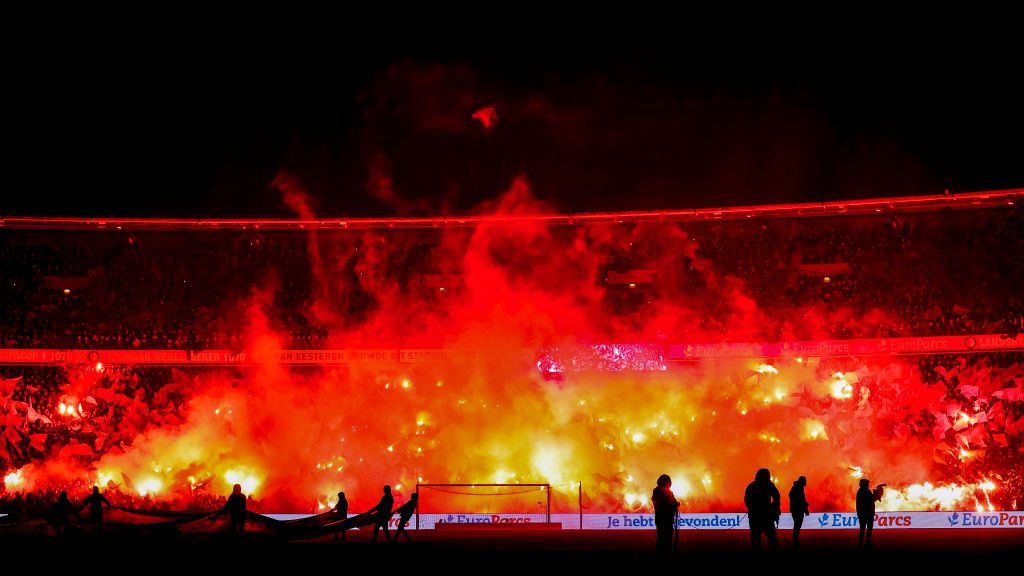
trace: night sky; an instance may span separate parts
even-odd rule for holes
[[[822,45],[817,39],[679,35],[594,33],[578,38],[528,30],[492,35],[485,29],[463,37],[441,34],[352,37],[360,23],[348,21],[331,33],[293,29],[288,36],[264,33],[196,35],[184,29],[157,32],[141,27],[129,33],[47,27],[29,41],[5,44],[4,173],[0,215],[239,216],[291,217],[273,181],[285,175],[313,197],[318,216],[403,216],[473,212],[523,174],[536,195],[556,211],[639,210],[936,193],[1024,187],[1024,93],[1020,86],[1020,50],[1009,43],[964,41],[939,32],[896,45],[881,44],[869,33]],[[499,121],[487,129],[472,114],[493,105]]]

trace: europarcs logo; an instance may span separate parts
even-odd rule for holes
[[[821,528],[848,528],[857,527],[859,523],[857,516],[854,514],[832,513],[823,513],[817,520]]]
[[[960,512],[956,512],[946,517],[951,528],[993,527],[1010,526],[1024,526],[1024,516],[1004,512],[996,513]]]

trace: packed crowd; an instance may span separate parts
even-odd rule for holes
[[[800,411],[821,421],[827,429],[868,430],[873,437],[897,444],[913,439],[934,447],[935,477],[960,484],[994,480],[1000,484],[1000,505],[1018,508],[1024,501],[1024,353],[995,353],[986,355],[931,355],[898,362],[882,359],[838,357],[820,363],[818,377],[826,380],[836,373],[846,373],[856,410],[851,409],[850,401],[808,397],[801,401]],[[4,428],[0,441],[0,470],[4,473],[7,499],[22,493],[18,472],[26,466],[46,462],[72,462],[79,468],[88,469],[105,454],[129,450],[137,436],[155,428],[177,426],[187,418],[188,397],[201,369],[182,370],[165,368],[21,367],[3,369],[1,409]],[[173,509],[211,509],[223,504],[200,483],[182,478],[180,489],[171,490]],[[125,507],[144,508],[168,506],[166,496],[157,503],[135,487],[130,477],[107,478],[104,488]],[[51,487],[35,487],[33,497],[21,494],[25,506],[53,495],[39,493]],[[90,488],[83,477],[78,486],[67,487],[84,493]]]
[[[0,404],[3,408],[3,439],[0,443],[0,458],[13,468],[44,458],[48,455],[88,462],[111,450],[122,450],[131,445],[136,436],[152,426],[173,425],[181,422],[185,398],[183,389],[185,376],[178,371],[162,368],[122,369],[87,367],[71,368],[40,366],[3,370],[17,376],[1,379]]]
[[[193,494],[187,498],[155,498],[150,495],[139,495],[126,490],[120,485],[113,483],[103,488],[103,493],[113,506],[134,510],[188,512],[211,512],[223,508],[227,500],[227,495],[212,494],[204,491]],[[83,480],[60,488],[53,486],[39,487],[26,491],[7,491],[0,498],[0,513],[33,517],[45,517],[50,511],[62,491],[67,491],[73,503],[77,504],[91,492],[92,486]],[[250,496],[248,500],[248,509],[259,512],[259,503]]]
[[[5,346],[32,347],[135,348],[231,348],[239,345],[238,335],[219,326],[227,307],[254,288],[270,271],[294,279],[284,284],[288,290],[300,289],[303,267],[294,261],[302,246],[301,238],[283,238],[273,242],[238,234],[193,239],[185,235],[163,234],[135,236],[129,233],[58,233],[5,231],[0,237],[0,294],[0,337]],[[282,301],[289,299],[289,293],[283,293]]]
[[[1019,287],[1024,279],[1024,222],[1016,209],[846,218],[667,224],[619,227],[592,248],[602,262],[599,281],[605,283],[607,308],[610,314],[641,314],[660,299],[685,300],[687,307],[701,312],[707,337],[730,333],[720,314],[724,278],[738,280],[739,290],[779,322],[764,326],[763,339],[882,337],[978,332],[1015,334],[1024,331],[1024,304]],[[422,278],[443,277],[457,286],[460,265],[435,253],[444,232],[321,233],[313,240],[304,233],[244,231],[166,233],[114,231],[67,232],[7,230],[0,232],[0,343],[7,347],[152,348],[239,348],[242,344],[236,325],[224,321],[245,297],[272,284],[276,327],[296,347],[317,347],[337,328],[308,314],[321,275],[346,288],[336,316],[355,323],[380,303],[370,287],[361,288],[360,266],[386,267],[386,276],[427,298],[437,297],[437,287]],[[551,231],[568,245],[577,230],[567,227]],[[644,280],[632,280],[636,270],[653,270]],[[382,258],[378,242],[393,246]],[[455,285],[447,293],[457,298]]]
[[[699,246],[692,256],[677,242],[668,242],[659,230],[635,236],[614,252],[607,270],[654,269],[655,278],[670,276],[679,289],[674,295],[704,313],[704,329],[710,334],[728,335],[732,327],[722,320],[730,315],[721,312],[730,285],[722,278],[739,279],[742,292],[779,322],[761,337],[768,341],[775,339],[864,338],[980,333],[1024,333],[1024,304],[1019,287],[1024,281],[1024,219],[1017,209],[1004,211],[945,211],[937,213],[847,218],[740,221],[681,225],[682,236]],[[665,297],[665,287],[656,280],[650,285],[619,282],[610,293],[618,309],[633,310],[651,304],[651,295]],[[717,281],[709,281],[708,267],[717,272]]]
[[[920,376],[906,374],[904,368],[894,363],[881,369],[877,366],[868,369],[870,398],[864,415],[875,422],[874,432],[884,439],[898,442],[913,437],[934,444],[934,462],[943,477],[962,483],[978,482],[984,479],[999,479],[1004,493],[1011,495],[1006,504],[1015,507],[1024,501],[1024,355],[1019,352],[979,356],[933,355],[919,357],[913,368]],[[909,383],[919,378],[924,385],[923,390]]]
[[[46,461],[69,462],[85,470],[107,453],[128,451],[137,436],[155,427],[182,424],[190,377],[181,371],[164,368],[72,368],[40,366],[4,370],[0,403],[3,413],[3,433],[0,442],[0,467],[6,476],[4,497],[0,504],[8,505],[17,498],[17,508],[28,513],[45,511],[53,502],[61,488],[83,496],[93,487],[88,477],[72,475],[62,486],[39,485],[23,491],[20,470],[29,465],[39,465]],[[135,509],[204,511],[220,508],[224,503],[224,496],[210,493],[203,483],[190,482],[189,490],[171,492],[173,498],[156,498],[135,486],[130,477],[108,478],[102,488],[114,505]],[[255,511],[259,503],[251,501]],[[9,379],[6,373],[17,374]]]

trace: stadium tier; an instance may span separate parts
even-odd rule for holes
[[[62,490],[103,486],[110,498],[132,507],[202,511],[220,506],[231,486],[240,483],[256,511],[290,513],[324,513],[344,490],[353,510],[367,510],[388,483],[400,501],[420,488],[425,515],[493,514],[560,522],[595,514],[647,515],[655,478],[668,472],[687,515],[741,510],[743,489],[759,467],[769,467],[780,486],[807,475],[816,510],[850,510],[860,478],[890,486],[880,504],[887,512],[944,510],[987,514],[1024,507],[1024,367],[1024,229],[1014,190],[970,195],[712,210],[588,215],[507,214],[412,220],[224,221],[5,219],[0,220],[0,353],[4,502],[32,508]],[[452,491],[464,485],[498,492],[465,494]]]

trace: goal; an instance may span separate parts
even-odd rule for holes
[[[438,515],[444,517],[458,517],[469,518],[469,522],[474,522],[474,517],[482,523],[487,519],[478,518],[487,515],[500,515],[505,520],[527,520],[534,524],[551,525],[551,488],[549,484],[417,484],[416,490],[418,498],[416,525],[420,527],[420,515]],[[442,519],[439,524],[446,522]]]

